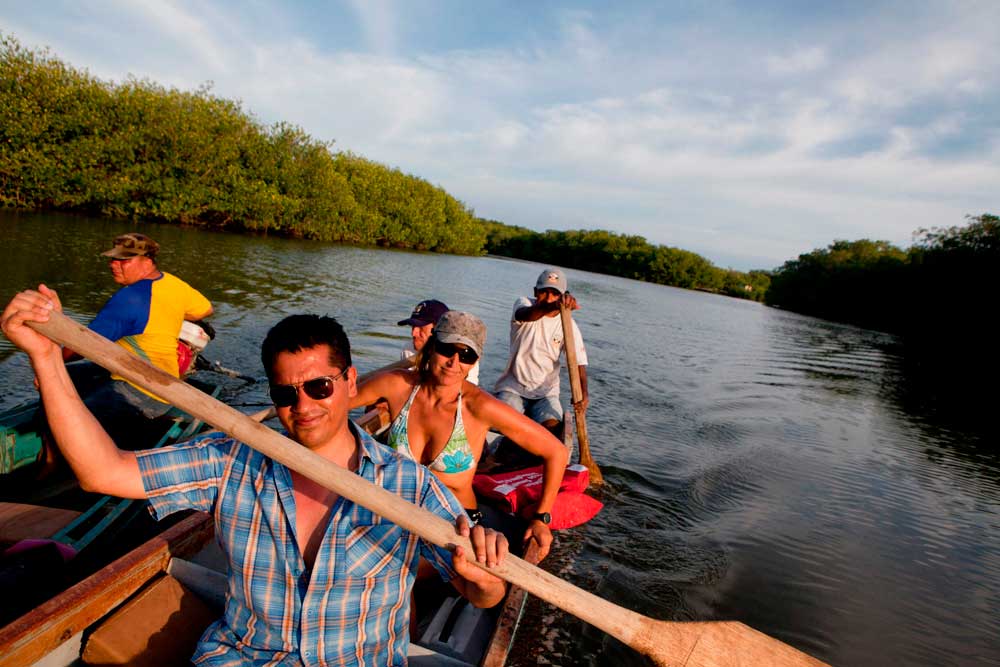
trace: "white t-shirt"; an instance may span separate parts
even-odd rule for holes
[[[535,298],[521,297],[514,303],[510,332],[510,357],[507,367],[494,386],[494,392],[510,391],[528,399],[536,399],[548,396],[558,396],[560,388],[560,357],[564,350],[561,316],[542,317],[534,321],[518,322],[515,315],[519,309],[535,305]],[[586,352],[577,323],[572,322],[578,365],[588,365]]]
[[[466,378],[470,382],[478,386],[479,380],[480,361],[477,361],[470,370]],[[418,354],[410,341],[401,351],[400,356],[400,360],[408,359]]]

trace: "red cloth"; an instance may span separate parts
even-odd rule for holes
[[[524,518],[530,518],[537,510],[542,491],[543,467],[538,466],[522,470],[497,474],[476,474],[473,483],[475,492],[483,497],[497,501],[499,505]],[[551,512],[552,518],[550,529],[562,529],[577,526],[593,518],[604,507],[602,503],[584,494],[589,482],[589,473],[584,465],[574,464],[566,468],[557,498]]]
[[[181,341],[178,341],[177,350],[179,375],[182,379],[190,367],[194,357],[194,353],[188,345]]]

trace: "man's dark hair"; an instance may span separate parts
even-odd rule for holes
[[[262,344],[261,359],[268,377],[272,378],[273,366],[278,354],[282,352],[294,353],[304,349],[314,348],[320,345],[328,345],[330,349],[330,365],[345,370],[352,365],[351,358],[350,343],[342,326],[332,317],[307,314],[289,316],[279,322],[270,329]]]

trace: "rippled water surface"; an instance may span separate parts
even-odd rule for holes
[[[576,316],[588,347],[592,407],[588,416],[592,451],[605,476],[604,511],[585,528],[563,533],[551,566],[573,581],[628,608],[662,619],[737,619],[836,665],[994,665],[1000,663],[1000,463],[997,435],[937,421],[920,401],[911,400],[899,343],[891,336],[787,313],[742,301],[569,270],[570,287],[584,307]],[[482,316],[491,331],[481,371],[485,384],[496,378],[506,359],[509,310],[517,295],[528,294],[541,266],[524,262],[383,251],[156,226],[142,227],[164,246],[160,265],[196,286],[216,304],[218,336],[205,355],[250,375],[263,376],[256,350],[267,328],[285,314],[308,311],[333,314],[347,327],[362,372],[394,360],[409,332],[394,325],[422,298],[436,297]],[[59,290],[70,315],[86,322],[116,288],[97,253],[130,224],[89,219],[0,213],[0,298],[42,280]],[[644,661],[615,642],[542,604],[534,604],[525,623],[527,639],[515,656],[515,664],[641,665]],[[0,339],[0,409],[32,397],[30,368]],[[239,405],[265,401],[264,390],[231,383],[227,399]]]

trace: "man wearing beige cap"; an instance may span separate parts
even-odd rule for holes
[[[176,377],[179,373],[177,353],[179,333],[184,320],[197,321],[212,314],[213,306],[202,294],[180,279],[159,269],[155,261],[160,246],[151,238],[141,233],[126,233],[115,238],[111,249],[100,254],[108,258],[112,277],[122,287],[107,301],[87,327],[116,343],[127,350]],[[143,419],[153,419],[166,413],[171,406],[119,377],[113,376],[110,381],[99,386],[85,397],[85,403],[114,436],[128,434],[128,430]],[[72,350],[63,349],[63,357],[68,361],[78,357]]]
[[[502,401],[524,413],[553,432],[562,420],[563,410],[560,401],[560,357],[564,349],[564,340],[560,315],[560,303],[565,303],[571,310],[579,308],[577,301],[568,291],[565,274],[558,268],[547,268],[538,277],[534,291],[534,298],[521,297],[514,303],[510,334],[510,358],[507,366],[494,387],[494,394]],[[586,370],[587,358],[581,334],[573,321],[576,356],[579,368],[584,407],[588,405],[589,399]]]

